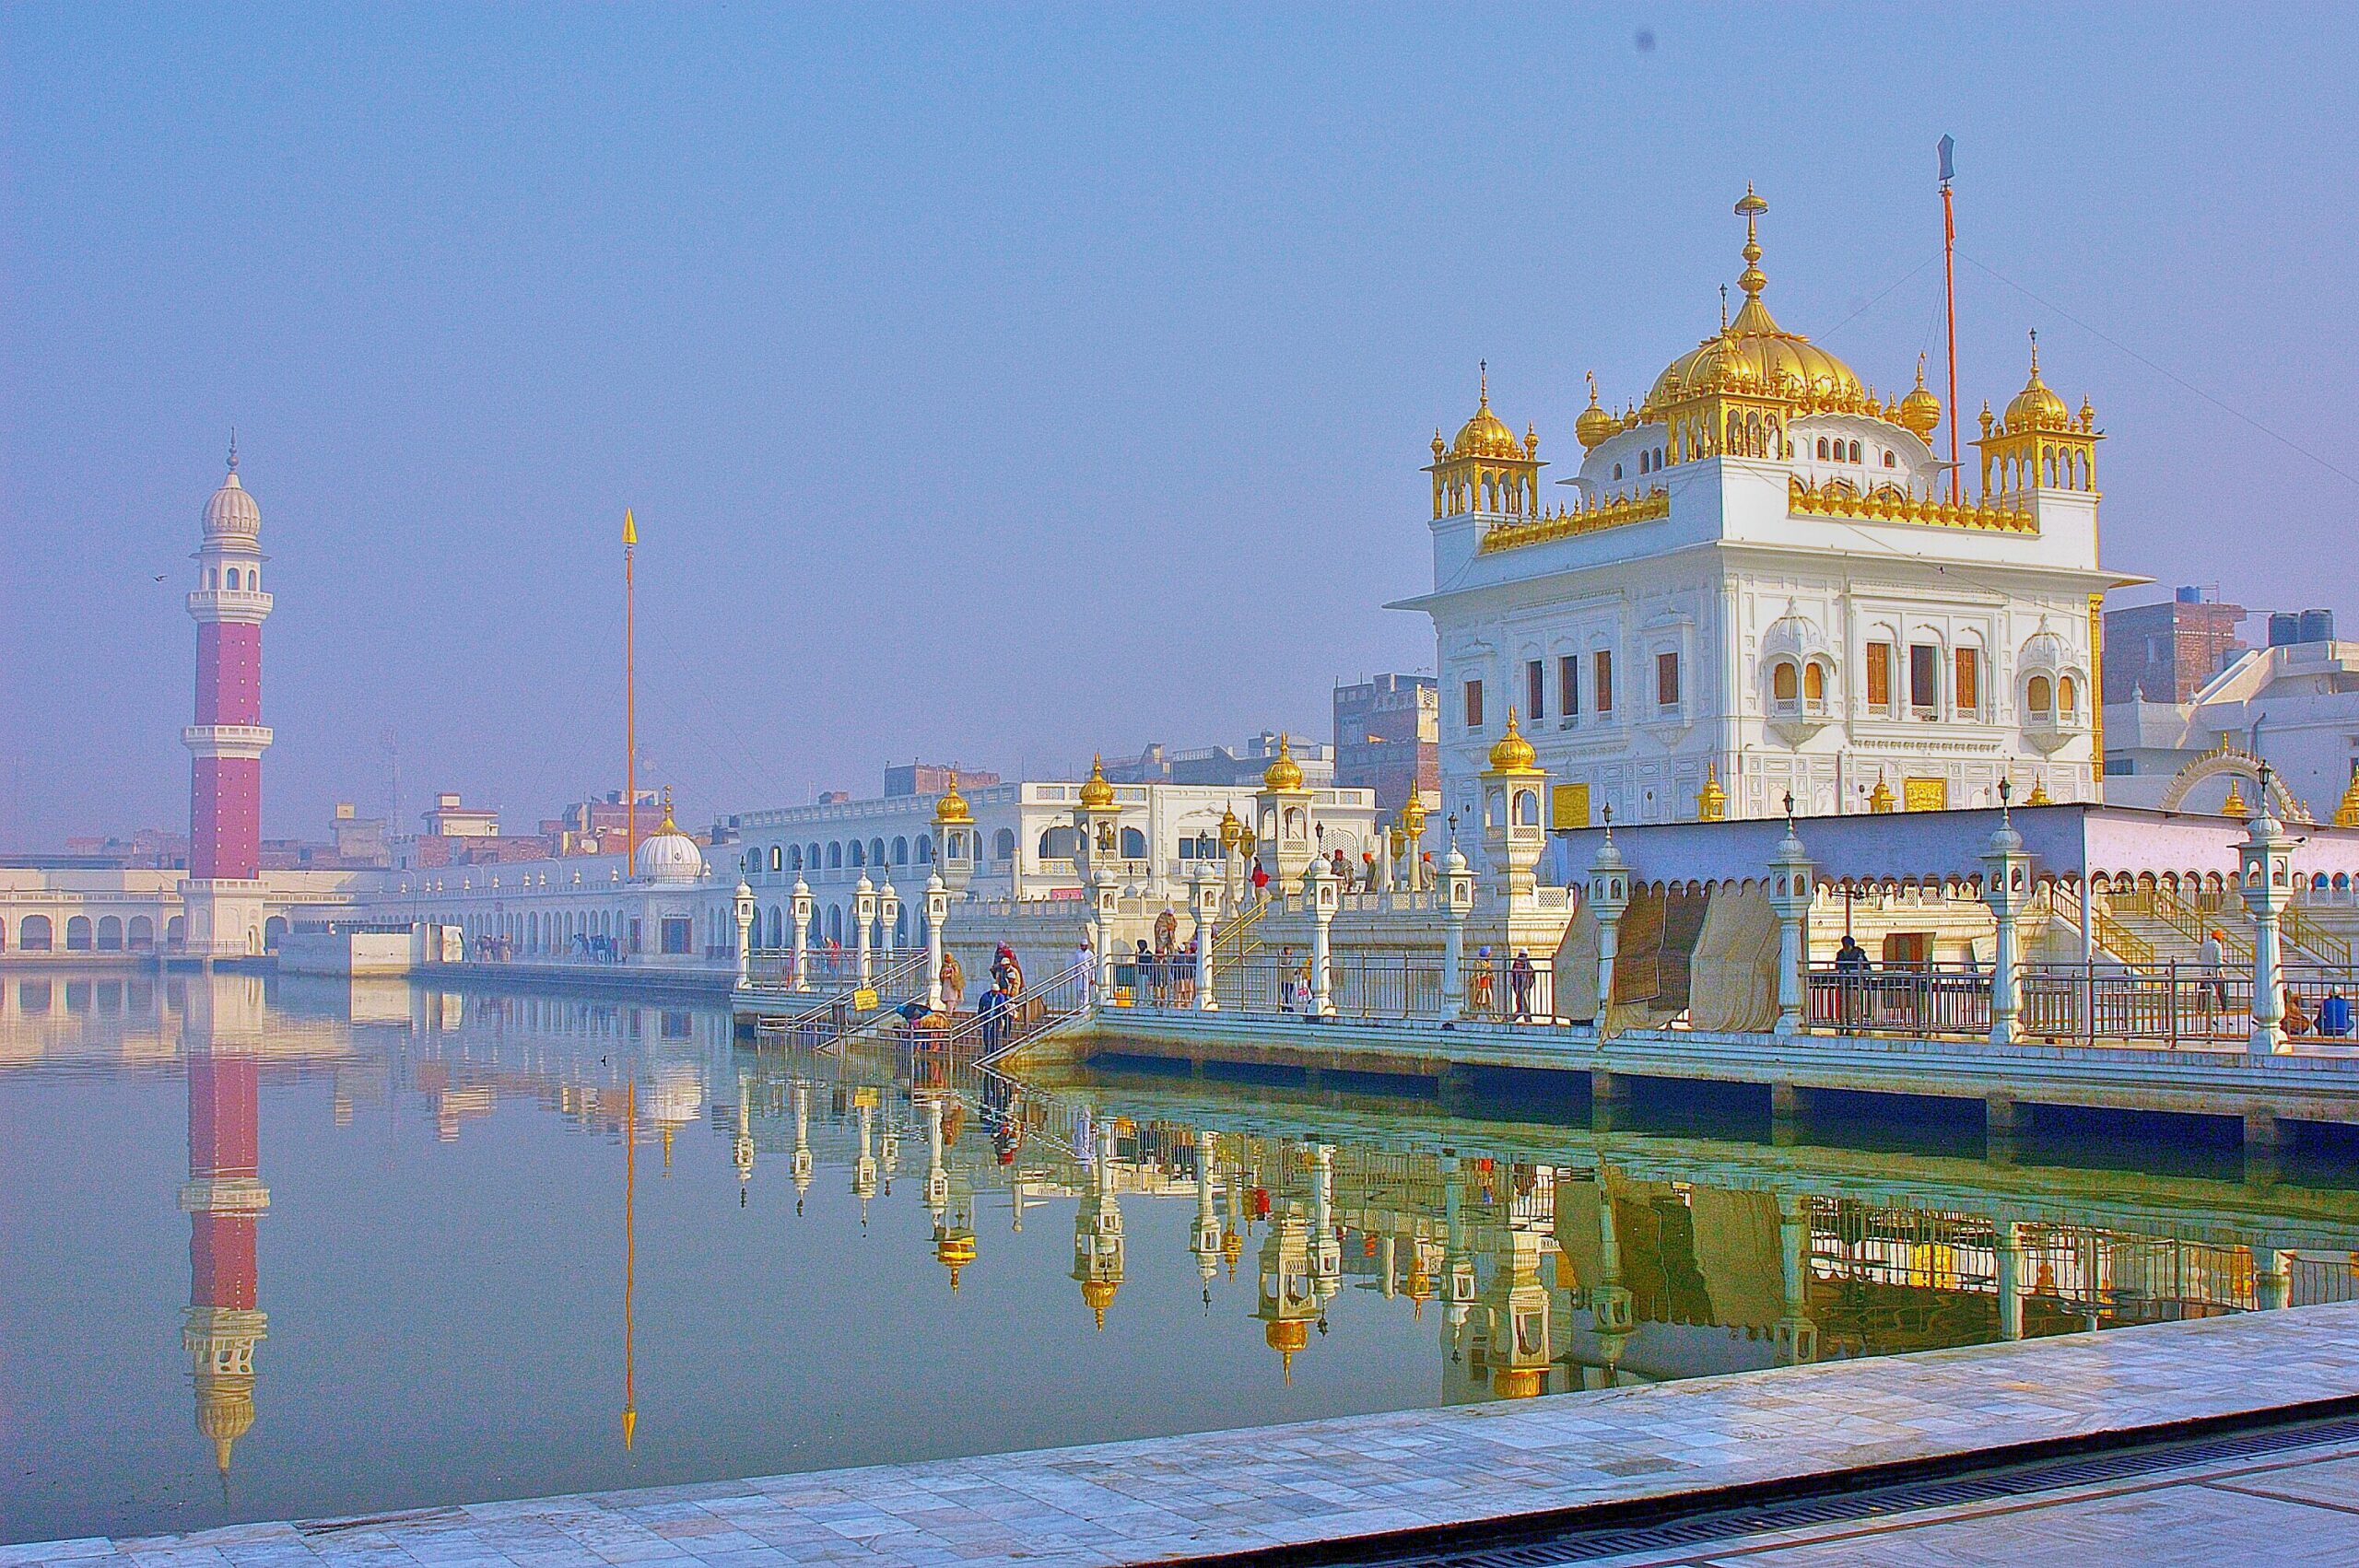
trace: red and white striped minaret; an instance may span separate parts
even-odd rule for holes
[[[260,585],[259,509],[240,483],[233,439],[227,476],[205,507],[196,588],[186,598],[198,630],[194,720],[182,735],[193,756],[186,949],[205,959],[258,955],[263,952],[264,901],[259,872],[260,759],[272,742],[272,731],[260,722],[261,626],[272,609],[272,598]]]

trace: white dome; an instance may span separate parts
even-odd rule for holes
[[[668,824],[667,828],[643,840],[635,853],[634,874],[638,880],[659,883],[691,883],[700,880],[706,872],[703,855],[693,840]]]
[[[1786,613],[1769,626],[1762,636],[1761,657],[1766,660],[1786,657],[1806,660],[1816,658],[1833,659],[1834,648],[1827,637],[1815,622],[1800,614],[1790,604]]]
[[[2070,664],[2070,649],[2062,638],[2048,628],[2044,621],[2041,627],[2024,646],[2019,657],[2019,665],[2026,671],[2036,669],[2060,670]]]
[[[258,533],[260,521],[259,509],[252,497],[242,488],[235,471],[234,462],[222,485],[211,497],[205,509],[204,520],[205,531],[209,535],[227,532],[251,535]]]

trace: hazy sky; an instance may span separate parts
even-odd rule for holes
[[[1757,183],[1772,309],[1895,393],[1940,330],[1935,139],[1958,137],[1962,402],[2004,405],[2036,325],[2050,384],[2099,410],[2107,564],[2265,605],[2353,604],[2352,80],[2359,25],[2350,10],[1864,8],[1070,10],[710,7],[118,7],[8,6],[0,130],[0,846],[184,818],[193,631],[180,600],[230,426],[263,515],[277,608],[265,631],[265,831],[316,835],[334,798],[385,804],[387,734],[397,737],[404,815],[449,787],[527,822],[620,781],[618,523],[637,509],[642,780],[675,780],[686,818],[875,787],[883,763],[918,754],[1011,769],[1285,725],[1325,734],[1334,677],[1431,665],[1428,623],[1379,606],[1428,584],[1426,441],[1466,418],[1485,357],[1499,412],[1566,463],[1589,369],[1617,405],[1711,328],[1743,236],[1730,205]]]

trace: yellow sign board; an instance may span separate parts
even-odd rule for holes
[[[1551,795],[1551,827],[1559,830],[1586,827],[1590,825],[1590,790],[1587,782],[1553,785]]]
[[[874,1011],[879,1004],[878,991],[872,988],[860,988],[852,993],[852,1009],[857,1012]]]
[[[1926,778],[1911,777],[1904,779],[1903,808],[1910,812],[1947,810],[1947,779],[1941,778]]]

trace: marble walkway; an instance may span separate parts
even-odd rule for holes
[[[1030,1568],[1098,1568],[1311,1542],[1847,1471],[1870,1466],[2359,1397],[2359,1303],[1739,1375],[1682,1383],[1086,1447],[599,1494],[461,1505],[364,1520],[243,1525],[173,1537],[82,1539],[0,1548],[0,1568],[781,1568],[787,1564],[929,1565],[1019,1562]],[[1876,1556],[1857,1538],[1788,1547],[1784,1559],[1730,1544],[1668,1561],[1777,1562],[1989,1561],[1987,1550],[1924,1540]],[[2346,1555],[2278,1560],[2359,1562],[2359,1478],[2349,1469],[2318,1470],[2316,1517],[2352,1527]],[[2187,1487],[2187,1506],[2220,1510],[2228,1492],[2211,1485]],[[2083,1539],[2074,1562],[2180,1560],[2095,1553]],[[2151,1516],[2142,1525],[2167,1547],[2175,1523]]]

